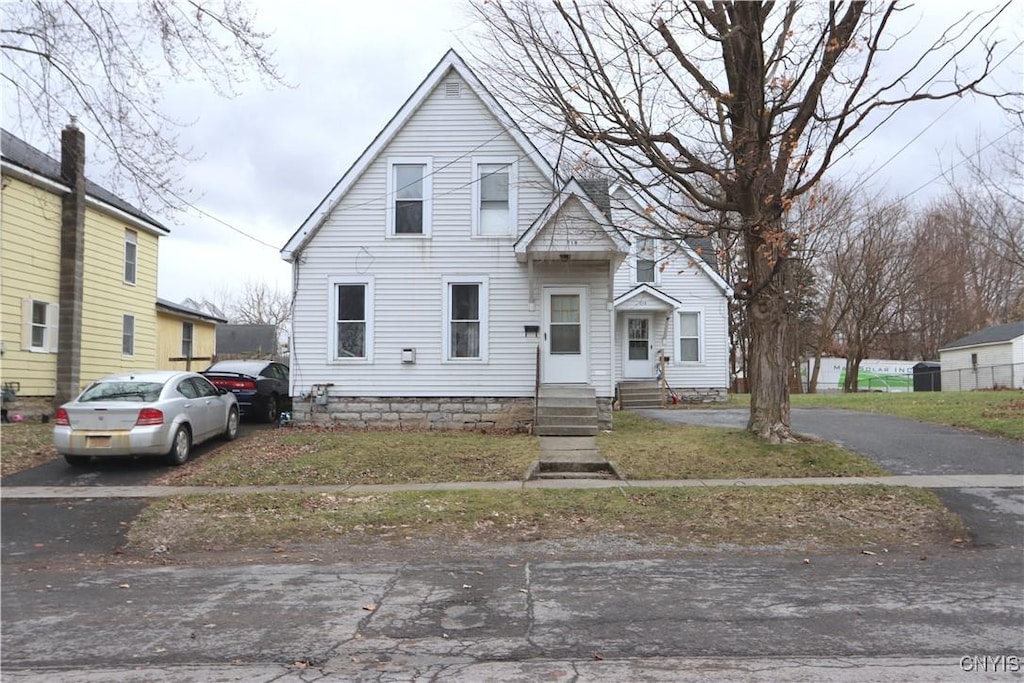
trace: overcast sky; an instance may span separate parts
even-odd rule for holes
[[[194,192],[193,205],[210,215],[156,216],[172,229],[160,246],[159,296],[179,302],[186,297],[216,299],[252,278],[263,278],[283,291],[290,290],[290,267],[279,256],[279,249],[450,47],[468,56],[472,20],[463,0],[364,2],[269,1],[258,3],[258,27],[274,32],[270,42],[283,77],[295,87],[267,90],[255,82],[234,99],[220,98],[199,85],[169,87],[166,105],[171,114],[193,122],[180,139],[203,158],[184,167],[185,186]],[[952,102],[923,104],[896,118],[847,159],[836,174],[878,168],[906,144],[910,144],[868,182],[880,192],[909,192],[941,174],[942,169],[958,159],[957,148],[971,149],[978,134],[988,140],[1007,131],[1008,119],[991,103],[966,98]],[[928,14],[907,41],[962,15],[967,4],[930,1],[922,4]],[[1017,2],[1006,22],[1019,44],[1024,23],[1024,3]],[[1004,87],[1020,89],[1021,57],[1018,53],[1002,83]],[[925,200],[942,190],[939,181],[916,193],[915,199]],[[225,223],[256,238],[252,240],[227,227]],[[971,6],[987,6],[994,0],[981,0]],[[915,23],[923,11],[914,9]]]

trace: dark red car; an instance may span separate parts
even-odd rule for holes
[[[215,363],[201,373],[215,386],[232,392],[236,397],[241,414],[265,422],[272,423],[278,420],[282,410],[291,410],[291,399],[289,393],[289,367],[277,362],[265,360],[224,360]]]

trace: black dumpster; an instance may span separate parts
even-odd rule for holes
[[[923,361],[914,365],[912,369],[913,373],[913,389],[915,392],[936,391],[941,391],[941,366],[939,362],[929,361]]]

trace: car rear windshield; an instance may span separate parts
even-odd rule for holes
[[[103,382],[92,385],[79,397],[78,402],[106,401],[149,402],[157,401],[163,387],[163,383],[151,382],[116,381],[118,382]]]
[[[266,362],[226,361],[222,361],[212,365],[205,371],[214,373],[221,372],[257,375],[267,364]]]

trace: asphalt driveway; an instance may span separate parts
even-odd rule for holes
[[[882,415],[828,408],[806,408],[791,410],[791,424],[797,432],[834,443],[865,456],[896,475],[1021,474],[1022,489],[945,489],[935,491],[947,507],[961,516],[971,533],[973,544],[977,546],[1024,546],[1024,444],[1018,441],[945,426]],[[741,428],[745,427],[749,414],[748,409],[647,409],[634,411],[648,417],[672,423]]]

